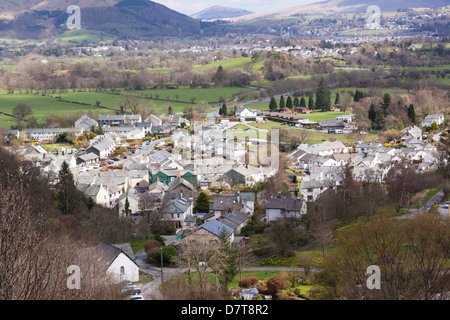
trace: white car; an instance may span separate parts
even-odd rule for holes
[[[78,171],[82,172],[86,172],[87,171],[86,167],[80,167],[80,170]]]
[[[446,201],[444,204],[444,208],[447,208],[448,210],[450,203],[450,201]]]
[[[144,300],[144,297],[141,295],[133,295],[129,297],[128,300]]]
[[[85,170],[90,171],[94,169],[94,167],[90,166],[89,166],[85,168],[87,169]]]
[[[95,169],[96,169],[100,168],[100,164],[96,164],[92,167]]]

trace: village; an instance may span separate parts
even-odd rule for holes
[[[436,170],[441,157],[435,144],[445,130],[427,140],[421,128],[414,125],[403,129],[401,138],[388,144],[358,141],[350,145],[332,138],[341,133],[356,132],[360,130],[351,122],[356,115],[348,114],[319,122],[308,121],[296,113],[256,111],[244,106],[236,110],[234,119],[221,119],[215,112],[203,121],[192,122],[182,116],[153,114],[143,120],[140,115],[100,115],[96,121],[84,114],[72,128],[25,129],[21,132],[11,130],[2,132],[6,139],[25,135],[27,143],[19,149],[21,156],[38,167],[55,182],[64,162],[71,170],[76,188],[94,203],[113,210],[119,216],[135,223],[144,223],[159,230],[160,234],[169,235],[172,245],[182,247],[186,239],[199,236],[217,243],[225,231],[230,244],[239,247],[245,245],[249,238],[240,232],[251,220],[256,207],[263,208],[257,219],[265,225],[287,217],[299,218],[307,213],[307,204],[312,203],[326,192],[335,191],[343,182],[346,170],[350,167],[354,181],[383,183],[390,169],[397,163],[409,164],[418,173]],[[315,144],[300,143],[296,149],[286,154],[287,163],[282,168],[277,160],[280,142],[274,140],[280,127],[274,127],[270,130],[258,130],[251,124],[268,122],[268,118],[279,123],[288,130],[309,130],[328,134],[330,139]],[[131,267],[111,267],[121,281],[125,280],[133,282],[139,280],[139,269],[128,243],[114,246],[100,242],[95,249],[128,258]],[[88,148],[73,149],[69,146],[50,153],[40,144],[69,133],[79,136],[91,132],[98,132],[90,139]],[[254,186],[278,175],[279,171],[286,171],[289,193],[257,191]],[[444,115],[428,115],[423,121],[421,127],[444,124]],[[207,209],[199,211],[197,204],[201,193],[208,195]],[[272,156],[267,156],[267,148],[272,149]],[[240,125],[246,125],[247,129],[235,129]],[[339,105],[331,108],[339,113]],[[306,112],[298,109],[299,114]]]

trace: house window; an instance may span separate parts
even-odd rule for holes
[[[120,275],[124,275],[125,274],[125,270],[124,266],[121,266],[120,269]]]

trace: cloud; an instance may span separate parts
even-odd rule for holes
[[[270,0],[246,0],[245,2],[241,0],[229,0],[225,1],[215,0],[193,0],[189,1],[181,0],[152,0],[164,5],[171,9],[187,15],[190,15],[212,6],[219,5],[244,9],[255,12],[261,12],[270,11],[308,4],[324,0],[280,0],[276,1]]]

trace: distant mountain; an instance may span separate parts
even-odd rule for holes
[[[252,14],[253,12],[243,9],[216,5],[205,9],[201,11],[190,16],[192,18],[200,20],[214,20],[228,18],[232,18],[239,17],[245,15]]]
[[[160,4],[147,0],[48,0],[44,1],[22,0],[1,0],[2,5],[11,9],[11,3],[18,2],[22,7],[18,6],[14,7],[17,13],[14,20],[0,21],[0,35],[18,38],[44,38],[54,36],[67,31],[66,23],[69,16],[66,11],[68,5],[78,5],[81,10],[81,28],[93,31],[99,31],[121,39],[152,39],[160,37],[182,37],[198,35],[201,33],[201,22],[170,9]]]
[[[370,5],[375,5],[380,6],[381,12],[391,12],[407,8],[432,8],[443,7],[449,5],[449,0],[328,0],[310,4],[281,9],[275,11],[255,13],[235,18],[226,19],[232,21],[247,21],[260,18],[276,17],[291,16],[299,14],[325,14],[348,13],[365,13],[367,9]]]

